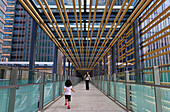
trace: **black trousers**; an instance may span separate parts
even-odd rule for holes
[[[89,90],[89,80],[86,80],[86,90]]]

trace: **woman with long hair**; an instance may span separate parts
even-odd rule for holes
[[[91,80],[91,78],[89,72],[87,72],[84,77],[86,84],[86,90],[89,90],[89,83]]]

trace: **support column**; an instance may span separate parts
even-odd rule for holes
[[[58,48],[55,44],[54,46],[54,52],[53,57],[54,55],[53,60],[52,73],[55,74],[57,74],[57,64],[58,52]]]
[[[139,34],[138,25],[138,20],[136,19],[133,23],[133,30],[134,44],[134,56],[135,62],[134,69],[138,71],[135,71],[135,79],[136,83],[141,83],[142,81],[141,75],[139,69],[140,71],[140,62],[139,47],[139,37],[138,32]],[[136,104],[137,111],[142,111],[140,112],[144,111],[142,107],[140,106],[143,105],[141,101],[144,94],[141,92],[142,90],[143,89],[138,87],[140,86],[136,86],[136,98],[137,106]]]
[[[70,61],[68,61],[68,77],[70,80]]]
[[[126,81],[125,79],[126,85],[125,84],[126,92],[126,108],[127,112],[131,111],[130,110],[130,85],[128,84],[129,80],[129,71],[126,71],[125,73]]]
[[[9,89],[10,90],[9,95],[9,99],[8,112],[14,112],[15,104],[16,89],[16,88],[17,87],[14,87]],[[17,82],[18,68],[12,68],[11,72],[10,83],[11,86],[15,86],[17,83]]]
[[[116,68],[116,45],[114,44],[112,48],[112,74],[117,73]]]
[[[161,95],[161,91],[160,87],[156,87],[154,86],[155,97],[156,109],[157,112],[162,112],[162,104]],[[160,81],[159,70],[158,66],[154,66],[153,69],[153,73],[154,85],[160,85]]]
[[[66,69],[65,65],[66,61],[66,56],[64,56],[63,65],[63,75],[66,79],[65,74],[65,67]]]
[[[53,100],[55,100],[56,86],[56,82],[57,68],[57,64],[58,52],[58,48],[55,44],[54,47],[53,51],[54,49],[53,59],[53,68],[52,66],[53,79],[54,83],[53,81]]]
[[[32,72],[34,70],[35,64],[35,58],[36,48],[36,44],[37,30],[37,24],[35,20],[33,20],[32,30],[31,41],[31,45],[29,57],[29,70],[31,70],[29,73],[29,79],[28,77],[29,83],[32,83],[34,79],[33,75],[35,74]]]
[[[107,55],[105,55],[104,58],[104,75],[108,74],[107,73],[106,68],[106,61]]]
[[[134,66],[135,70],[140,70],[140,62],[139,47],[139,40],[138,31],[139,33],[138,28],[138,20],[136,19],[133,24],[133,29],[134,43],[134,51],[135,65]],[[137,83],[141,83],[142,81],[141,74],[140,76],[140,71],[136,71],[135,75],[135,79]]]
[[[71,65],[71,77],[72,75],[72,69],[73,69]]]
[[[39,105],[39,110],[42,111],[43,111],[44,101],[44,87],[45,83],[44,85],[45,79],[45,75],[44,77],[45,73],[43,72],[41,73],[40,71],[41,79],[40,90],[40,94],[39,92],[40,96],[39,100],[40,98]]]
[[[126,45],[127,41],[127,37],[126,34],[124,34],[125,38],[125,57],[126,55],[125,60],[126,64],[125,71],[128,71],[128,65],[127,67],[128,63],[127,60],[128,62],[127,49],[127,43]]]
[[[99,76],[102,75],[102,61],[100,61],[99,64],[100,68],[99,66]]]

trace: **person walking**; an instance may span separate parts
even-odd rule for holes
[[[86,90],[89,90],[89,81],[91,81],[91,78],[89,72],[87,72],[84,77],[86,84]]]
[[[64,88],[62,95],[65,95],[65,106],[67,106],[67,101],[68,103],[68,109],[70,109],[71,97],[71,92],[72,90],[75,94],[75,92],[72,87],[72,84],[70,80],[66,80]]]

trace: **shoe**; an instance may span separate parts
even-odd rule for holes
[[[68,109],[70,109],[70,105],[68,105]]]
[[[67,105],[67,103],[64,104]]]

